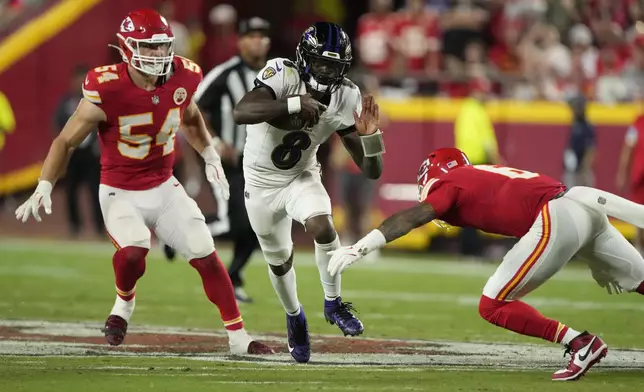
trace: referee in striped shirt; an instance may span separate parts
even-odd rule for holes
[[[204,78],[202,83],[195,94],[195,99],[202,112],[209,127],[214,136],[213,143],[222,159],[224,171],[230,185],[230,198],[228,202],[221,200],[218,192],[213,192],[217,205],[217,220],[209,224],[213,237],[228,233],[233,241],[234,247],[233,259],[227,271],[235,288],[236,299],[241,302],[252,302],[251,298],[245,293],[241,276],[242,270],[258,247],[257,239],[248,219],[244,199],[244,179],[242,165],[242,155],[246,138],[246,125],[236,125],[233,116],[233,108],[247,92],[253,89],[257,72],[264,67],[270,44],[269,31],[271,26],[265,19],[254,17],[240,22],[238,43],[239,54],[212,69]]]

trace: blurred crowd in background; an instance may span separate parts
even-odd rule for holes
[[[616,102],[637,99],[644,82],[644,2],[637,0],[409,0],[396,11],[391,0],[372,0],[369,13],[359,19],[356,38],[361,65],[384,83],[407,87],[412,91],[454,97],[466,95],[471,83],[489,85],[489,90],[498,97],[521,100],[565,100],[576,93],[601,102]]]
[[[312,1],[295,1],[293,14],[289,21],[274,30],[273,53],[290,57],[301,33],[310,23],[321,19],[334,21],[343,25],[352,36],[357,59],[354,66],[354,74],[360,72],[371,91],[382,87],[382,94],[416,94],[461,97],[467,95],[472,87],[482,88],[500,98],[524,100],[563,100],[580,93],[593,100],[610,103],[637,99],[644,84],[644,0],[371,0],[360,17],[351,19],[344,2],[338,0]],[[209,25],[203,26],[197,16],[181,20],[174,19],[174,1],[162,2],[159,9],[170,20],[177,39],[176,53],[195,59],[207,69],[226,60],[236,53],[236,29],[238,17],[234,4],[219,4],[211,8],[207,18]]]

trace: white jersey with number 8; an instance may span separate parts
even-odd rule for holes
[[[320,145],[326,141],[334,132],[348,128],[354,125],[353,111],[361,113],[361,95],[358,87],[348,80],[338,90],[332,94],[330,103],[326,111],[322,113],[319,122],[313,128],[296,131],[287,131],[275,128],[267,123],[254,124],[247,127],[247,137],[245,145],[243,163],[246,183],[255,187],[268,188],[282,188],[288,185],[304,171],[313,169],[317,166],[316,153]],[[265,87],[271,91],[276,100],[292,95],[302,95],[307,93],[305,84],[301,79],[294,63],[284,58],[276,58],[268,61],[266,66],[259,72],[255,81],[256,88]]]

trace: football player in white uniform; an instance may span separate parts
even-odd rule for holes
[[[259,73],[255,82],[255,88],[244,96],[234,109],[235,121],[240,124],[249,124],[243,158],[244,175],[246,183],[245,200],[249,218],[270,268],[269,275],[275,290],[287,314],[288,345],[292,356],[298,362],[309,362],[310,347],[306,317],[297,296],[295,272],[293,268],[292,220],[299,221],[313,237],[315,244],[315,256],[325,297],[324,314],[327,321],[338,326],[345,335],[357,336],[363,332],[364,326],[351,312],[351,303],[341,302],[339,276],[330,276],[327,269],[330,257],[326,253],[341,246],[332,220],[330,199],[322,183],[316,153],[320,145],[336,132],[341,136],[344,145],[367,177],[377,179],[381,176],[384,145],[379,125],[378,107],[372,96],[362,97],[358,88],[345,77],[353,60],[351,46],[348,36],[341,27],[333,23],[319,22],[308,28],[303,34],[296,50],[296,63],[282,58],[271,59]]]

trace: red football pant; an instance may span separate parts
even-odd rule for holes
[[[190,260],[190,263],[200,274],[205,292],[209,300],[218,307],[224,325],[227,330],[238,330],[243,328],[243,322],[234,293],[234,289],[231,281],[226,269],[214,251],[211,255],[202,258]]]
[[[642,282],[638,287],[636,290],[637,293],[644,295],[644,282]]]
[[[480,300],[479,307],[479,313],[484,319],[493,324],[520,334],[535,337],[541,338],[548,341],[560,343],[563,337],[569,328],[558,321],[547,318],[534,308],[524,302],[518,301],[509,302],[492,299],[483,295]]]
[[[128,246],[118,250],[113,257],[113,265],[117,294],[122,300],[129,301],[135,297],[135,286],[137,281],[144,275],[146,266],[145,258],[149,250],[145,248],[132,246]]]

